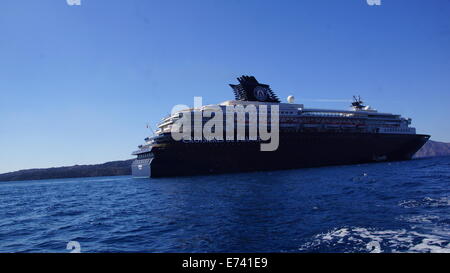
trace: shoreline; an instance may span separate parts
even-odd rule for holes
[[[131,175],[131,164],[134,159],[124,160],[112,161],[104,163],[88,165],[80,165],[34,169],[27,169],[0,174],[0,182],[2,182],[36,180],[55,179],[72,178],[93,177],[118,176],[127,175]],[[450,143],[441,142],[430,140],[413,156],[413,159],[446,156],[450,156]]]

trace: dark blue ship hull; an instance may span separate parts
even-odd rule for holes
[[[132,174],[136,177],[155,177],[178,176],[236,172],[261,171],[286,169],[315,167],[331,165],[353,164],[386,161],[409,160],[429,139],[428,135],[389,134],[369,133],[326,133],[322,132],[308,133],[280,133],[280,143],[278,149],[272,152],[260,152],[260,142],[179,142],[171,140],[169,135],[166,140],[154,145],[151,152],[150,158],[135,160],[132,164]]]

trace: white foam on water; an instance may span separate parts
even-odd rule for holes
[[[399,220],[404,221],[411,223],[423,224],[432,223],[438,220],[439,220],[439,218],[438,216],[430,215],[415,215],[413,216],[404,216],[398,217]]]
[[[440,253],[450,253],[450,244],[448,241],[442,240],[435,238],[424,238],[421,243],[416,245],[410,249],[413,252],[421,252]]]
[[[408,231],[404,229],[398,230],[380,230],[357,227],[352,228],[345,228],[335,229],[329,232],[316,235],[311,242],[305,244],[298,249],[301,251],[353,252],[369,252],[373,253],[390,252],[420,252],[443,253],[450,253],[450,243],[447,231],[433,231],[428,234],[412,231]]]
[[[399,202],[399,206],[406,208],[425,207],[445,207],[450,206],[450,198],[448,197],[433,198],[429,197],[425,197],[421,199],[405,200]]]

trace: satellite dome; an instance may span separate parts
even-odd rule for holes
[[[291,95],[290,94],[287,98],[287,102],[292,104],[293,103],[295,102],[295,97]]]

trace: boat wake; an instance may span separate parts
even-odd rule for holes
[[[359,227],[348,227],[346,228],[341,228],[317,235],[309,242],[301,246],[299,250],[303,252],[336,252],[337,248],[341,252],[366,252],[375,253],[390,252],[394,253],[403,252],[413,252],[422,253],[426,252],[439,253],[450,253],[450,242],[448,236],[448,231],[436,230],[429,233],[423,233],[411,230],[381,230]]]

